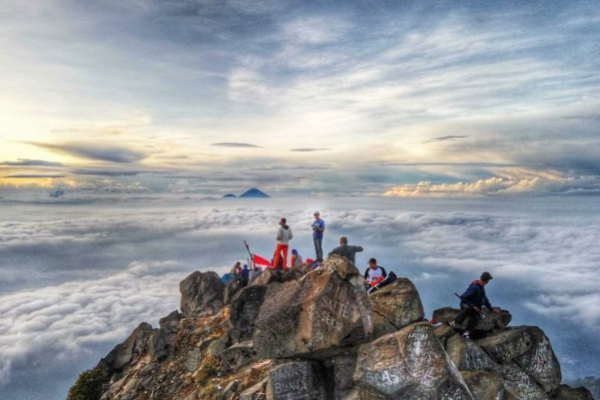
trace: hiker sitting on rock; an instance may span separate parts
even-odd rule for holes
[[[296,249],[293,249],[292,251],[291,264],[291,268],[297,268],[302,266],[303,262],[302,256],[300,255]]]
[[[370,267],[365,270],[364,277],[365,281],[367,290],[372,287],[377,285],[378,283],[382,281],[387,277],[387,273],[385,268],[377,265],[377,261],[375,258],[371,258],[368,263]]]
[[[348,241],[347,237],[340,237],[340,245],[332,250],[328,255],[337,254],[346,258],[354,264],[355,264],[355,253],[363,251],[363,247],[360,246],[348,245]]]
[[[462,336],[464,339],[470,339],[470,334],[477,324],[478,319],[482,317],[481,311],[484,306],[495,313],[500,313],[500,310],[492,308],[492,306],[487,297],[485,291],[485,287],[493,278],[489,272],[483,272],[479,280],[476,280],[471,283],[467,289],[460,297],[461,301],[460,304],[461,312],[449,325],[453,327],[460,325],[468,318],[466,329]]]

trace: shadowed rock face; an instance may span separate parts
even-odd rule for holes
[[[395,333],[387,335],[371,343],[363,345],[359,348],[357,364],[354,380],[359,389],[361,399],[440,399],[444,398],[470,400],[471,396],[456,368],[449,360],[434,333],[429,323],[424,322],[410,325]]]
[[[420,297],[415,287],[411,281],[405,278],[399,278],[389,285],[370,295],[373,311],[383,317],[398,329],[400,329],[412,323],[422,321],[424,317],[424,312]]]
[[[471,390],[474,400],[505,400],[505,391],[502,377],[497,373],[481,371],[461,371],[461,374],[465,382]]]
[[[503,376],[505,388],[521,399],[536,400],[548,400],[549,396],[535,380],[525,372],[514,362],[510,362],[503,365],[502,378]]]
[[[225,286],[219,277],[215,272],[203,272],[196,271],[191,274],[180,283],[181,301],[180,308],[184,315],[188,318],[206,313],[213,313],[217,312],[223,307]]]
[[[515,359],[518,364],[541,385],[546,392],[550,392],[556,390],[560,385],[562,378],[561,368],[557,358],[553,350],[550,342],[541,329],[537,327],[528,327],[525,328],[531,337],[533,342],[531,348],[526,352]]]
[[[255,322],[259,314],[260,308],[264,300],[268,288],[264,286],[250,286],[243,289],[236,294],[232,301],[230,311],[230,319],[232,327],[230,334],[236,343],[239,342],[250,340],[254,333]]]
[[[270,285],[256,323],[256,332],[254,336],[255,349],[261,357],[291,357],[300,355],[319,358],[334,354],[340,348],[362,343],[369,339],[373,329],[370,303],[364,287],[355,286],[340,277],[338,273],[321,270],[316,270],[304,276],[300,281],[293,281],[280,284],[276,283]]]

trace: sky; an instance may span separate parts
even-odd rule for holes
[[[68,193],[183,193],[221,195],[255,186],[279,196],[310,194],[325,196],[473,196],[531,194],[596,194],[600,192],[600,74],[600,11],[595,1],[485,1],[382,1],[180,0],[32,1],[3,0],[0,20],[0,195],[61,189]]]
[[[597,360],[600,355],[600,251],[598,247],[600,210],[594,197],[459,199],[335,198],[216,200],[190,201],[180,195],[171,195],[170,199],[131,199],[125,195],[120,203],[72,204],[5,204],[0,215],[0,400],[63,400],[79,373],[94,366],[143,321],[156,326],[159,319],[179,308],[179,282],[194,270],[225,272],[238,260],[243,262],[248,257],[242,241],[247,240],[254,252],[268,259],[274,250],[277,221],[284,214],[295,236],[291,243],[304,257],[314,257],[310,226],[314,209],[319,209],[326,223],[325,252],[337,246],[339,236],[347,235],[351,244],[364,246],[364,252],[357,254],[356,263],[361,270],[367,269],[367,260],[374,256],[383,267],[412,280],[418,289],[428,318],[437,307],[458,306],[454,293],[461,292],[486,269],[495,277],[486,289],[492,305],[508,309],[513,315],[512,325],[538,325],[546,332],[560,361],[565,380],[598,374]]]

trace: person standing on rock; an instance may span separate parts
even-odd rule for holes
[[[356,252],[362,252],[364,247],[360,246],[348,245],[348,241],[347,237],[340,237],[340,245],[332,250],[328,255],[337,254],[346,258],[354,264],[355,264],[355,256]]]
[[[387,273],[385,268],[377,265],[377,261],[375,258],[371,258],[368,262],[369,266],[364,274],[364,279],[368,289],[376,285],[387,277]]]
[[[272,266],[273,269],[276,269],[278,265],[283,252],[283,261],[282,265],[284,271],[287,270],[287,261],[289,245],[289,241],[293,238],[292,230],[287,224],[286,218],[281,218],[279,223],[280,227],[277,234],[276,241],[277,239],[277,244],[273,261]]]
[[[241,275],[242,285],[242,287],[246,287],[249,283],[250,269],[249,269],[247,264],[246,263],[243,267]]]
[[[322,259],[323,257],[322,243],[325,229],[325,221],[320,218],[320,211],[315,211],[313,215],[315,219],[312,225],[313,233],[313,240],[315,248],[316,255],[316,259]]]
[[[466,339],[470,339],[470,334],[476,327],[481,311],[484,306],[494,313],[500,313],[499,309],[494,309],[489,301],[485,292],[485,287],[493,278],[489,272],[483,272],[480,277],[480,279],[472,282],[467,289],[460,297],[461,300],[460,305],[461,311],[455,319],[449,325],[453,327],[460,325],[467,319],[468,320],[465,332],[463,333],[462,337]]]

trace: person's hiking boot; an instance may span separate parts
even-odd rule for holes
[[[462,338],[466,340],[471,340],[469,333],[470,332],[465,331],[467,332],[465,332],[462,334]]]

